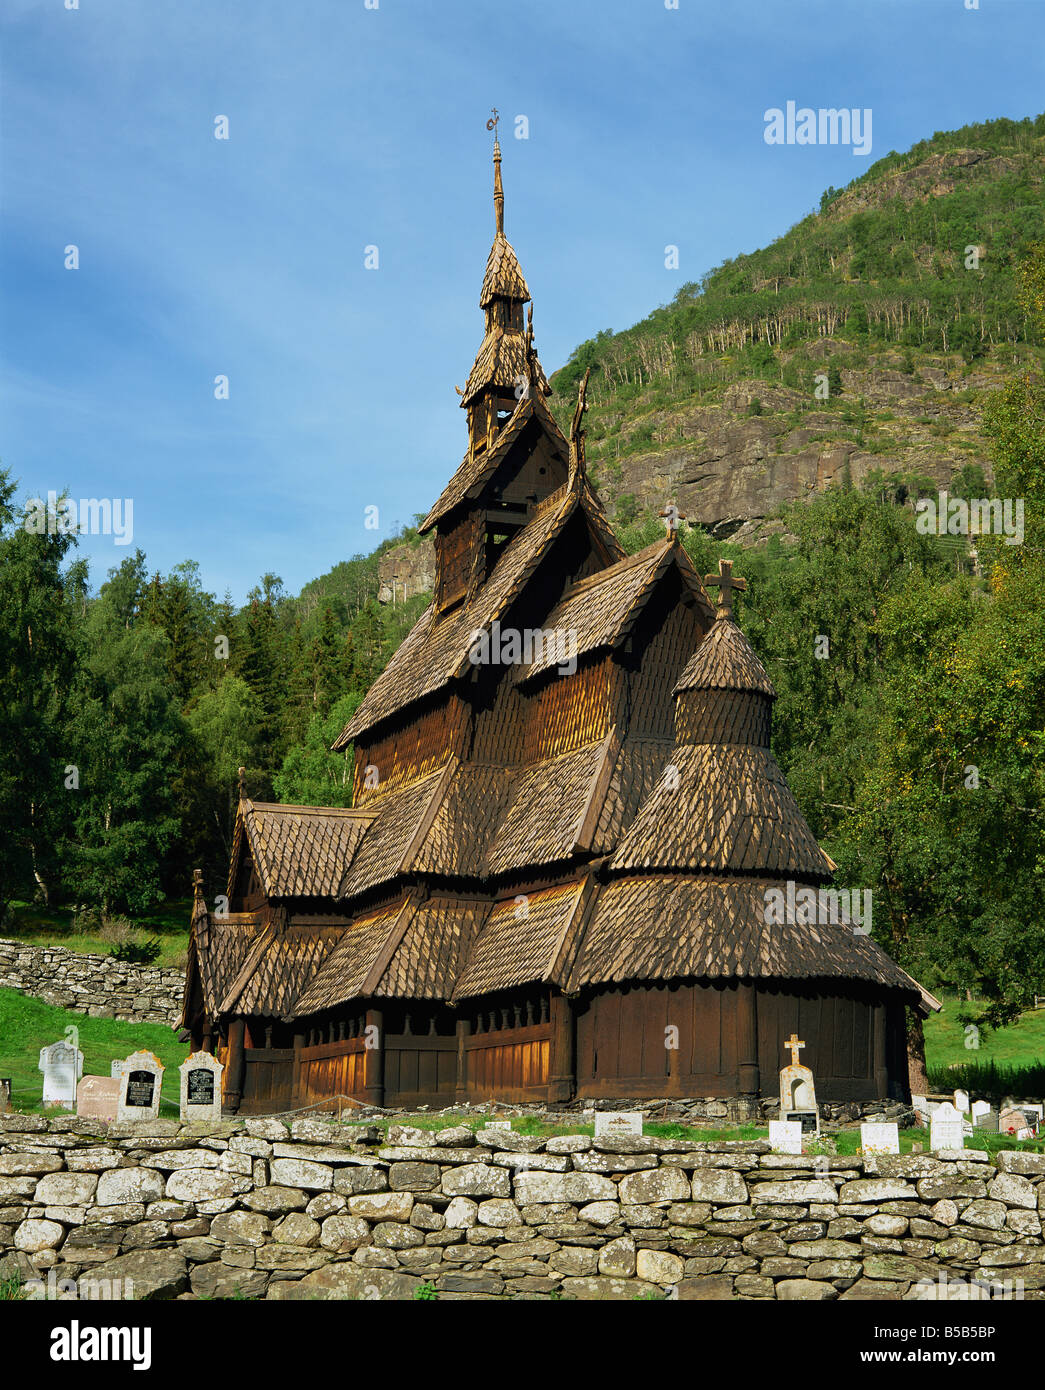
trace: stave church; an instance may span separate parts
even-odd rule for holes
[[[312,1105],[444,1106],[489,1100],[559,1104],[587,1098],[773,1097],[788,1035],[802,1034],[821,1100],[908,1099],[907,1029],[930,997],[871,940],[844,921],[780,920],[765,908],[770,891],[830,885],[835,866],[814,839],[769,748],[774,687],[733,616],[733,593],[744,585],[726,562],[705,579],[696,573],[669,518],[666,537],[632,556],[624,553],[585,471],[583,384],[568,439],[546,406],[551,389],[534,348],[530,292],[505,228],[500,149],[494,134],[494,237],[480,291],[485,332],[462,395],[468,451],[422,524],[435,540],[435,595],[333,747],[355,750],[352,809],[263,804],[240,795],[223,914],[211,910],[197,870],[181,1035],[222,1060],[226,1111],[267,1114]]]

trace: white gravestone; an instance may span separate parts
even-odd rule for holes
[[[39,1058],[39,1070],[44,1073],[43,1104],[57,1106],[71,1111],[75,1108],[77,1080],[83,1073],[83,1057],[81,1052],[62,1040],[40,1050]]]
[[[988,1114],[991,1108],[990,1103],[984,1100],[971,1102],[971,1114],[974,1124],[976,1124],[980,1116]]]
[[[956,1109],[965,1114],[969,1113],[970,1107],[970,1098],[968,1092],[958,1089],[954,1091],[953,1105]]]
[[[187,1123],[200,1120],[210,1122],[221,1120],[222,1102],[221,1078],[224,1067],[213,1055],[205,1052],[194,1052],[179,1066],[180,1078],[180,1117],[183,1123]]]
[[[891,1154],[899,1154],[900,1151],[897,1122],[872,1122],[860,1124],[861,1150],[865,1155],[878,1153]]]
[[[643,1117],[641,1112],[595,1112],[595,1137],[641,1136],[643,1132]]]
[[[771,1121],[769,1123],[769,1141],[772,1151],[778,1153],[800,1155],[802,1151],[802,1126],[800,1121]]]
[[[120,1094],[117,1120],[122,1123],[156,1119],[159,1113],[160,1089],[164,1067],[155,1055],[147,1051],[140,1051],[123,1060],[120,1081]]]
[[[780,1071],[780,1120],[800,1120],[804,1131],[819,1134],[819,1113],[815,1092],[813,1073],[809,1068],[799,1063],[798,1052],[807,1045],[798,1038],[795,1032],[784,1043],[784,1047],[791,1050],[791,1063]]]
[[[934,1111],[931,1118],[930,1139],[930,1151],[935,1152],[942,1150],[961,1150],[964,1146],[965,1125],[962,1114],[951,1103],[944,1103]]]

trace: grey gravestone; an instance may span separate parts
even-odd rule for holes
[[[194,1052],[180,1066],[180,1115],[182,1122],[202,1121],[217,1121],[221,1120],[222,1098],[221,1079],[224,1068],[214,1055],[204,1052]]]
[[[157,1119],[159,1113],[160,1089],[164,1067],[155,1055],[147,1051],[140,1051],[123,1060],[120,1081],[120,1092],[117,1118],[120,1123]]]
[[[942,1150],[958,1150],[964,1147],[965,1127],[962,1114],[948,1102],[939,1106],[932,1114],[930,1129],[930,1151],[935,1152]]]
[[[1000,1133],[1000,1113],[988,1105],[987,1109],[978,1113],[975,1120],[975,1127],[987,1133]]]
[[[802,1154],[802,1127],[799,1121],[781,1120],[771,1121],[769,1123],[769,1142],[773,1152],[787,1154],[798,1155]]]
[[[10,1106],[12,1083],[11,1078],[0,1078],[0,1115],[7,1113]]]
[[[44,1074],[43,1101],[44,1106],[54,1105],[71,1111],[75,1108],[77,1079],[83,1074],[83,1054],[64,1040],[41,1049],[39,1056],[39,1070]]]
[[[630,1136],[643,1136],[643,1117],[640,1111],[630,1112],[595,1112],[595,1137]]]
[[[897,1122],[872,1122],[860,1124],[861,1150],[865,1155],[875,1153],[900,1154]]]

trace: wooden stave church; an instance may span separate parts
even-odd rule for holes
[[[436,594],[333,747],[354,746],[354,806],[347,810],[254,803],[240,791],[224,914],[211,913],[196,872],[182,1036],[225,1063],[223,1104],[230,1113],[266,1113],[348,1099],[390,1107],[486,1101],[565,1103],[580,1098],[775,1096],[784,1037],[796,1030],[805,1038],[821,1101],[908,1100],[907,1019],[935,1002],[869,938],[845,925],[766,924],[766,889],[830,884],[834,866],[815,841],[769,749],[772,683],[731,615],[729,564],[722,563],[715,606],[669,523],[666,539],[626,557],[584,471],[583,387],[568,442],[543,401],[550,391],[522,313],[531,295],[504,230],[500,148],[494,139],[495,236],[479,297],[487,328],[460,402],[468,413],[469,451],[420,528],[435,533]],[[506,665],[476,660],[475,633],[574,632],[576,665],[545,645]]]

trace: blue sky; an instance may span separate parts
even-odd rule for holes
[[[81,540],[95,582],[138,545],[154,570],[196,558],[206,587],[240,601],[265,570],[281,575],[290,591],[378,541],[432,503],[465,451],[464,419],[453,385],[463,385],[483,332],[477,296],[493,231],[490,106],[501,110],[507,228],[533,292],[535,340],[548,373],[600,328],[625,328],[724,259],[768,243],[876,159],[940,130],[1001,116],[1020,118],[1045,108],[1045,4],[1033,0],[893,0],[729,1],[665,0],[380,0],[376,10],[357,0],[78,0],[3,0],[0,37],[0,460],[20,481],[21,498],[67,489],[73,497],[134,499],[133,547],[99,536]],[[842,146],[767,146],[763,113],[786,105],[872,108],[873,149],[867,159]],[[679,246],[679,269],[664,269],[665,245]],[[379,247],[380,269],[364,269],[365,246]],[[79,247],[80,269],[64,268],[66,245]],[[229,377],[229,400],[213,398],[217,375]],[[378,506],[380,530],[364,529],[366,507]],[[228,116],[229,140],[214,139],[216,116]],[[529,139],[514,139],[515,116],[528,117]]]

